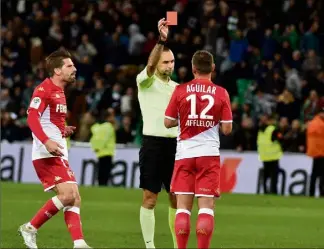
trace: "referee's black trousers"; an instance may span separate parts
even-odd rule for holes
[[[321,197],[324,197],[324,157],[313,158],[313,163],[311,176],[310,183],[309,195],[311,196],[315,196],[315,192],[317,179],[319,179],[319,192]]]
[[[112,161],[112,157],[110,156],[105,156],[98,158],[98,173],[97,177],[99,186],[107,186],[108,184],[108,182],[111,177],[111,171],[113,166]]]
[[[279,160],[275,160],[273,161],[263,162],[264,169],[263,170],[263,185],[264,193],[267,194],[273,194],[277,195],[278,194],[278,190],[277,183],[278,185],[279,166]],[[269,179],[270,181],[270,188],[269,190],[267,183]]]

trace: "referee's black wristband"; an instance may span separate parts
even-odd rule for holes
[[[166,41],[162,41],[160,37],[157,43],[157,44],[166,45]]]

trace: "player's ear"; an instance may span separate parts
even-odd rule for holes
[[[212,67],[212,72],[215,71],[215,64],[213,62]]]
[[[197,72],[197,71],[194,65],[192,65],[192,72],[194,76]]]
[[[59,68],[55,68],[54,71],[55,74],[60,75],[61,73],[61,69]]]

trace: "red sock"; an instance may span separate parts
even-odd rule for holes
[[[182,209],[178,209],[176,214],[175,223],[175,230],[177,241],[178,249],[183,249],[187,248],[187,245],[190,233],[190,213],[188,210]]]
[[[198,249],[204,249],[209,248],[214,228],[214,213],[212,209],[204,208],[203,208],[199,210],[198,217],[196,225],[196,232],[198,247]]]
[[[73,207],[69,206],[64,208],[64,219],[72,239],[74,241],[78,240],[83,239],[83,235],[81,222],[80,217],[80,208],[78,207]]]
[[[63,205],[56,195],[55,197],[54,197],[46,202],[44,206],[40,209],[32,219],[30,222],[30,223],[34,228],[38,229],[53,216],[58,213],[59,210],[63,208]]]

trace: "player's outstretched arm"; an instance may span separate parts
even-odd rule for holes
[[[160,41],[156,44],[151,53],[148,60],[147,67],[147,74],[150,78],[155,72],[156,68],[164,47],[163,42],[167,41],[168,31],[167,21],[165,21],[165,18],[162,18],[158,23],[158,28],[160,35]]]

